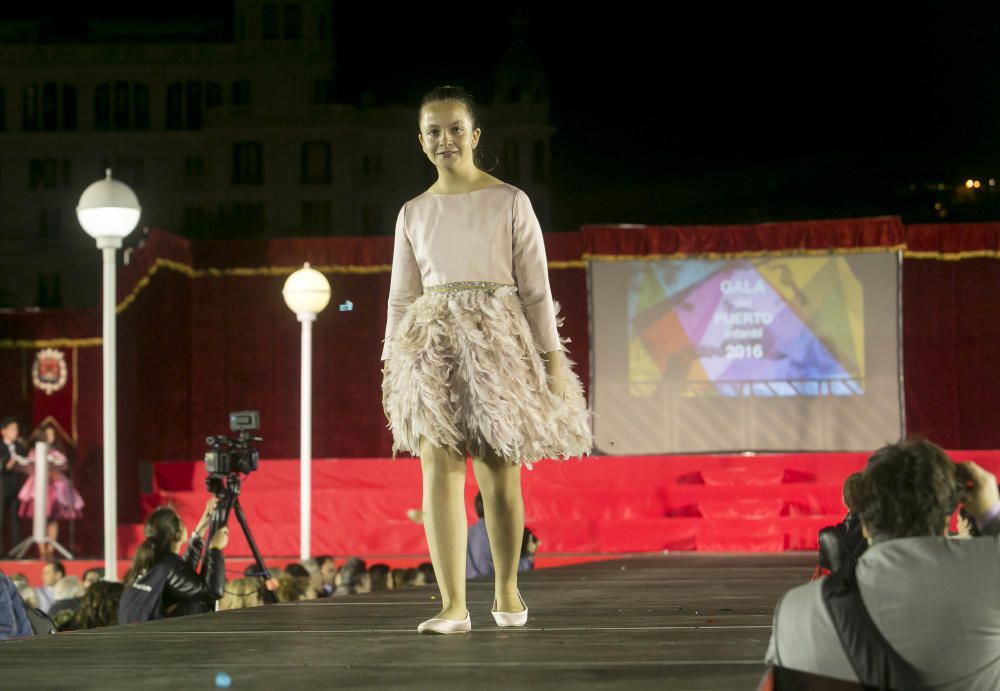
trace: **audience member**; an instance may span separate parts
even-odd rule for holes
[[[219,610],[239,609],[263,605],[262,589],[264,585],[259,576],[238,578],[225,584],[223,596],[219,602]]]
[[[101,580],[94,583],[87,590],[82,599],[80,608],[67,628],[74,630],[81,630],[112,626],[118,624],[118,609],[125,587],[122,583],[105,581]]]
[[[0,640],[31,636],[33,631],[27,616],[24,603],[14,583],[4,574],[0,571]]]
[[[468,528],[466,574],[469,579],[478,577],[494,575],[494,565],[488,537],[482,495],[478,492],[474,501],[474,507],[478,520]],[[534,569],[534,554],[540,541],[525,527],[518,566],[518,572]]]
[[[104,579],[105,572],[103,568],[90,568],[83,573],[82,582],[84,590],[89,589],[92,584]]]
[[[399,589],[416,586],[417,580],[418,570],[414,568],[398,568],[392,570],[390,576],[390,589]]]
[[[38,604],[38,609],[47,614],[54,601],[54,595],[53,588],[65,575],[65,568],[61,562],[57,560],[47,562],[43,567],[42,572],[42,586],[35,589],[36,596]]]
[[[299,563],[305,570],[310,581],[310,587],[313,591],[316,597],[325,597],[326,593],[324,589],[323,578],[315,559],[305,559]]]
[[[356,556],[348,559],[337,574],[337,585],[333,594],[335,596],[342,596],[356,593],[362,575],[366,569],[365,562]]]
[[[20,432],[19,423],[15,417],[8,416],[0,419],[0,555],[17,546],[20,539],[20,519],[18,515],[19,505],[17,495],[23,482],[23,475],[27,468],[27,449],[19,438]],[[4,542],[5,538],[9,538],[5,546]]]
[[[993,475],[971,462],[955,465],[941,449],[928,441],[894,443],[875,452],[862,475],[858,490],[858,515],[868,548],[857,561],[853,572],[842,571],[790,590],[776,606],[766,661],[773,665],[854,682],[879,685],[872,677],[872,665],[889,662],[893,650],[902,660],[901,670],[912,673],[926,685],[942,691],[1000,689],[1000,626],[1000,602],[994,594],[999,572],[1000,493]],[[986,537],[964,540],[947,540],[949,518],[961,500]],[[853,610],[841,606],[851,591],[858,593]],[[861,646],[880,637],[886,642],[860,651]]]
[[[839,571],[844,566],[852,567],[867,547],[867,543],[862,534],[860,522],[858,518],[858,494],[863,473],[857,472],[848,476],[843,485],[843,501],[848,513],[841,523],[821,529],[818,536],[819,550],[819,574],[823,572]]]
[[[316,562],[319,567],[323,583],[324,596],[332,595],[335,587],[335,579],[337,572],[337,568],[334,559],[329,556],[320,556],[316,558]]]
[[[225,575],[223,551],[228,542],[228,528],[222,527],[212,537],[203,571],[197,572],[204,544],[201,532],[206,528],[216,501],[214,497],[208,501],[205,511],[189,538],[187,530],[174,509],[170,507],[157,508],[145,522],[145,539],[136,552],[132,567],[125,578],[125,590],[121,598],[117,620],[122,624],[211,611],[224,593]],[[181,546],[187,541],[188,547],[183,558],[179,556]]]
[[[362,577],[359,588],[359,592],[375,592],[384,591],[389,589],[389,579],[390,569],[388,565],[383,563],[377,563],[371,565]]]
[[[282,572],[278,577],[278,587],[275,593],[279,603],[297,602],[302,600],[315,599],[315,594],[311,592],[308,576],[296,576],[287,572]]]
[[[53,596],[54,600],[47,613],[58,626],[57,616],[60,611],[67,611],[74,615],[79,608],[85,591],[77,576],[66,576],[58,581],[53,587]]]
[[[436,578],[434,572],[432,562],[423,562],[417,566],[418,573],[417,584],[420,585],[436,584]]]

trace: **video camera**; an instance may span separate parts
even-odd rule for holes
[[[249,431],[259,430],[259,411],[239,411],[229,413],[230,430],[238,433],[237,437],[209,436],[206,441],[210,449],[205,455],[206,470],[210,478],[221,478],[241,474],[246,475],[258,468],[259,453],[252,443],[262,441],[262,438],[250,435]]]

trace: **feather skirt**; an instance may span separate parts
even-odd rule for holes
[[[398,323],[383,370],[383,408],[393,435],[393,458],[400,450],[419,456],[421,436],[436,445],[480,456],[491,450],[509,463],[529,463],[545,458],[567,459],[592,452],[591,422],[580,381],[565,350],[561,359],[565,394],[559,397],[550,391],[546,369],[514,286],[503,286],[493,290],[467,289],[444,292],[426,292],[412,303]]]

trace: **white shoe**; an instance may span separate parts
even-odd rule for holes
[[[454,620],[439,618],[433,618],[425,621],[420,624],[416,630],[420,633],[426,633],[430,634],[435,633],[442,634],[465,633],[471,631],[471,618],[467,611],[467,617],[463,620]]]
[[[501,612],[496,610],[496,598],[494,598],[491,613],[499,627],[523,626],[527,623],[528,611],[526,604],[518,591],[518,597],[524,609],[519,612]]]

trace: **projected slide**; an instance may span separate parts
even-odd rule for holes
[[[649,396],[665,377],[688,383],[684,395],[773,396],[858,395],[864,393],[864,303],[861,285],[844,257],[712,261],[651,262],[634,273],[629,296],[630,383],[633,396]]]
[[[866,450],[899,438],[902,428],[898,309],[899,257],[886,253],[709,260],[597,261],[591,263],[595,431],[598,448],[616,453],[654,453],[711,451]]]

